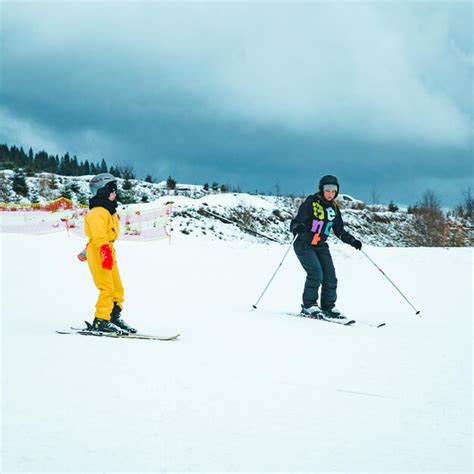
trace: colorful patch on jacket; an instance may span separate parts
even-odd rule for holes
[[[313,202],[313,214],[315,218],[312,222],[312,226],[311,230],[314,234],[311,244],[316,245],[320,242],[322,233],[328,237],[337,213],[335,209],[331,207],[324,208],[319,202]]]

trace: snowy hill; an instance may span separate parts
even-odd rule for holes
[[[143,243],[118,241],[117,251],[126,293],[125,318],[146,333],[165,334],[182,333],[177,342],[111,340],[54,334],[54,330],[92,319],[96,293],[86,265],[75,259],[85,240],[63,233],[37,237],[1,233],[2,303],[2,472],[194,472],[270,472],[472,472],[472,249],[381,248],[365,247],[367,251],[423,313],[420,319],[362,254],[345,245],[332,246],[339,280],[338,306],[360,322],[351,328],[285,315],[298,309],[305,275],[292,251],[256,311],[249,311],[288,247],[282,245],[220,240],[208,235],[196,238],[177,232],[172,240]],[[382,329],[364,326],[360,321],[388,324]],[[456,278],[439,278],[441,272]]]
[[[173,230],[190,237],[203,236],[211,236],[220,240],[243,240],[263,242],[267,240],[251,231],[267,235],[273,239],[282,243],[290,240],[289,224],[303,198],[280,196],[251,195],[244,193],[223,193],[219,191],[205,190],[203,186],[184,184],[177,184],[176,190],[167,190],[166,182],[152,183],[136,180],[130,180],[127,185],[123,179],[118,179],[120,193],[124,202],[138,203],[121,206],[122,213],[128,209],[150,209],[170,201],[174,201],[174,213]],[[361,201],[347,194],[341,194],[339,201],[348,230],[365,243],[377,246],[409,246],[420,245],[421,238],[417,234],[418,227],[414,225],[414,216],[403,209],[391,213],[386,206],[368,206]],[[78,202],[86,203],[89,196],[88,183],[92,176],[68,177],[42,173],[26,178],[29,194],[23,197],[14,192],[11,188],[12,171],[4,171],[0,173],[3,177],[4,196],[8,202],[17,203],[34,201],[42,202],[64,196]],[[338,239],[332,238],[334,243]]]

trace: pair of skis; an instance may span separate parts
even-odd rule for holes
[[[56,330],[56,333],[60,334],[77,335],[98,337],[102,337],[118,339],[135,339],[148,340],[169,341],[173,341],[177,339],[181,334],[177,334],[172,336],[161,336],[151,335],[136,333],[116,333],[97,331],[85,328],[76,328],[72,327],[68,330]]]
[[[88,327],[86,328],[78,328],[72,327],[68,330],[56,330],[56,333],[68,335],[78,335],[109,338],[120,339],[136,339],[147,340],[170,341],[177,340],[180,334],[178,334],[171,336],[161,336],[136,333],[115,333],[96,331],[89,329],[90,325],[86,323]],[[356,320],[345,317],[339,318],[329,318],[322,316],[318,317],[314,317],[303,315],[300,313],[286,313],[287,315],[292,316],[303,317],[328,322],[345,326],[353,326],[355,323],[371,327],[378,328],[385,326],[385,323],[373,323],[362,321],[357,322]]]

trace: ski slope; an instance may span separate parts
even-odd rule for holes
[[[59,233],[40,237],[1,234],[2,433],[1,472],[82,472],[209,471],[298,472],[472,472],[472,249],[383,248],[363,247],[419,308],[423,317],[416,317],[410,307],[361,253],[345,245],[332,246],[339,282],[338,307],[355,319],[388,324],[381,330],[362,325],[347,327],[284,315],[298,309],[305,275],[292,251],[255,312],[249,311],[287,249],[283,246],[178,235],[170,242],[117,242],[117,251],[126,294],[125,319],[145,333],[169,335],[181,332],[179,341],[167,342],[105,339],[57,334],[53,331],[91,319],[97,293],[86,265],[75,259],[85,241]]]

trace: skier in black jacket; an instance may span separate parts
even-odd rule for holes
[[[291,222],[290,229],[297,238],[294,243],[294,248],[296,255],[307,274],[303,295],[303,302],[301,315],[306,317],[343,319],[345,318],[335,306],[337,295],[337,279],[329,247],[326,241],[331,229],[338,238],[358,250],[362,249],[362,243],[345,230],[340,211],[335,201],[339,191],[339,183],[337,177],[330,175],[324,175],[319,182],[319,192],[308,197],[300,207],[296,216]],[[320,285],[321,289],[320,307],[318,305],[318,294]]]

